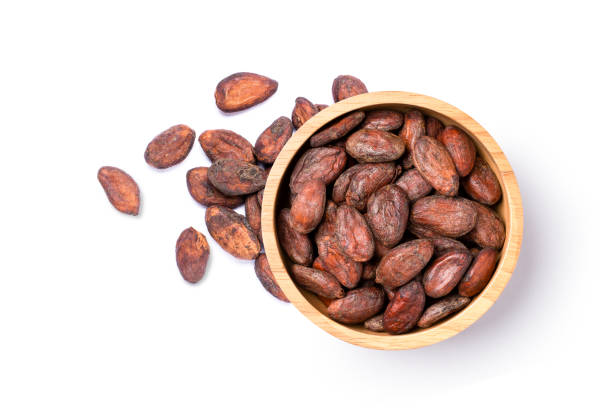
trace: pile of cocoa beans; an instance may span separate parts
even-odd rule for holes
[[[398,334],[407,332],[417,326],[425,329],[463,308],[486,286],[494,271],[505,239],[505,225],[492,208],[501,198],[501,188],[492,170],[478,155],[472,139],[463,131],[413,109],[405,113],[388,110],[356,111],[335,120],[314,134],[309,140],[310,146],[297,160],[289,178],[290,204],[277,213],[277,237],[291,265],[290,274],[297,285],[316,294],[326,304],[329,317],[344,324],[363,324],[370,330]],[[223,249],[237,258],[255,260],[255,273],[264,287],[279,300],[288,301],[271,272],[261,240],[261,207],[264,189],[270,168],[293,132],[327,105],[313,104],[307,98],[297,97],[291,118],[281,116],[262,132],[254,145],[237,133],[226,129],[206,130],[198,138],[199,144],[212,163],[211,167],[195,167],[186,173],[188,191],[195,201],[206,207],[205,221],[209,234]],[[237,112],[262,102],[277,92],[277,82],[264,76],[250,73],[238,73],[225,78],[216,87],[215,98],[218,108],[225,112]],[[185,125],[176,125],[156,136],[146,147],[145,160],[150,166],[161,169],[172,167],[185,159],[195,143],[196,132]],[[176,242],[176,262],[184,280],[193,283],[199,282],[205,273],[210,250],[206,237],[194,228],[186,228]],[[98,178],[112,205],[121,212],[137,216],[140,206],[140,189],[126,172],[107,165],[99,170]],[[332,93],[334,102],[368,91],[363,82],[353,76],[343,75],[333,80]],[[234,210],[244,204],[244,216]]]

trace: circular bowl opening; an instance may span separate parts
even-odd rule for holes
[[[488,132],[469,116],[455,107],[432,97],[406,92],[387,91],[362,94],[341,101],[320,112],[305,123],[286,144],[271,169],[265,190],[262,208],[262,231],[265,249],[271,269],[279,285],[292,304],[309,319],[325,331],[340,339],[359,346],[378,349],[412,349],[440,342],[466,329],[483,315],[497,299],[510,279],[518,259],[522,238],[523,219],[521,197],[515,176],[504,154]],[[303,152],[309,148],[308,139],[321,128],[334,119],[356,110],[390,109],[403,112],[415,108],[438,119],[446,125],[454,125],[466,132],[473,140],[480,156],[487,162],[498,178],[502,189],[502,199],[493,207],[505,222],[506,238],[495,273],[484,290],[473,298],[469,305],[459,312],[427,329],[419,329],[403,335],[394,335],[369,331],[361,325],[344,325],[328,318],[325,305],[317,296],[296,286],[289,275],[287,267],[291,264],[280,247],[276,234],[276,215],[280,209],[288,206],[288,180],[293,166]]]

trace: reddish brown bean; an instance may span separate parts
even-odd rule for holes
[[[381,188],[369,197],[367,207],[366,219],[375,239],[379,241],[383,246],[392,247],[399,243],[405,232],[407,225],[409,213],[409,204],[407,196],[401,188],[392,184]]]
[[[400,138],[404,141],[407,151],[411,151],[413,150],[412,146],[415,140],[426,135],[425,119],[422,113],[417,110],[410,110],[404,114],[404,122],[399,134]]]
[[[441,194],[448,196],[453,196],[457,195],[459,187],[459,177],[456,170],[455,165],[450,155],[443,145],[437,140],[427,136],[417,138],[413,145],[413,159],[415,166],[428,183]]]
[[[442,143],[450,155],[455,165],[457,172],[460,177],[464,177],[468,175],[474,166],[476,155],[476,149],[474,144],[470,137],[463,131],[453,126],[448,126],[438,135],[437,140]]]
[[[382,289],[377,287],[369,287],[350,290],[345,297],[331,302],[327,309],[329,317],[339,322],[347,324],[354,324],[361,323],[380,312],[384,305],[385,301],[385,295]]]
[[[297,193],[292,202],[290,213],[290,223],[295,230],[303,234],[307,234],[313,231],[319,224],[324,214],[326,201],[326,186],[322,181],[315,179],[304,183],[303,188]]]
[[[499,253],[493,248],[483,248],[476,256],[467,272],[465,274],[461,282],[460,282],[458,290],[460,295],[471,297],[481,292],[486,286],[494,273]]]
[[[244,195],[254,193],[264,188],[266,180],[264,170],[256,165],[242,161],[230,159],[222,159],[212,164],[208,171],[208,178],[211,184],[225,195],[231,196]]]
[[[207,227],[210,234],[217,243],[226,251],[236,257],[242,259],[255,259],[259,254],[261,250],[259,239],[253,230],[249,227],[245,217],[228,208],[214,205],[207,208],[205,218]]]
[[[295,105],[292,114],[292,121],[293,125],[296,130],[298,129],[307,121],[319,111],[317,107],[314,105],[307,99],[303,97],[298,97],[295,101]]]
[[[200,135],[198,140],[207,157],[213,162],[222,159],[232,159],[239,160],[251,163],[255,163],[255,157],[253,153],[253,147],[250,142],[240,135],[230,130],[217,129],[215,130],[207,130]]]
[[[371,163],[363,166],[352,176],[345,195],[346,204],[352,206],[361,211],[365,209],[368,197],[381,187],[390,183],[396,175],[396,166],[392,163]]]
[[[366,87],[362,81],[355,77],[350,75],[339,75],[334,81],[332,87],[332,95],[335,102],[360,94],[367,93],[368,91]]]
[[[119,211],[131,215],[138,215],[140,206],[140,192],[138,186],[131,176],[122,170],[115,167],[106,166],[99,169],[97,177],[105,192],[110,203]]]
[[[395,135],[385,131],[373,129],[362,129],[353,133],[346,141],[346,151],[359,162],[376,163],[393,161],[401,157],[404,152],[405,147],[401,139]]]
[[[435,237],[437,238],[432,238],[432,242],[434,246],[434,256],[440,256],[449,251],[454,250],[467,250],[467,247],[462,243],[456,240],[450,238],[442,237]]]
[[[461,250],[450,251],[435,259],[425,271],[423,277],[423,284],[427,295],[434,298],[438,298],[449,294],[457,285],[463,276],[469,266],[472,259],[472,255],[469,251]]]
[[[199,203],[205,206],[218,205],[224,206],[230,208],[234,208],[240,206],[244,201],[243,197],[237,196],[226,196],[214,187],[208,180],[208,167],[197,167],[188,171],[186,177],[188,190],[191,196]]]
[[[381,259],[376,271],[376,282],[390,289],[404,285],[415,277],[427,264],[432,256],[434,248],[431,240],[425,239],[417,239],[401,244],[394,248]]]
[[[418,327],[427,328],[438,322],[448,316],[462,309],[470,303],[470,298],[456,295],[452,295],[444,298],[428,307],[423,313],[421,317],[417,323]]]
[[[502,248],[505,240],[505,226],[498,214],[488,207],[478,203],[473,203],[477,213],[477,220],[474,228],[465,236],[467,238],[475,243],[482,248],[489,247],[498,249]]]
[[[341,250],[352,259],[357,262],[365,262],[372,258],[374,254],[374,239],[371,231],[363,215],[354,208],[346,205],[340,205],[336,212],[335,234],[336,240]]]
[[[500,185],[494,173],[487,163],[482,158],[478,157],[471,172],[462,181],[462,185],[464,189],[469,196],[483,204],[492,205],[496,203],[501,197],[502,193]]]
[[[322,147],[309,149],[299,159],[294,168],[290,178],[290,188],[293,193],[299,192],[305,182],[311,180],[316,179],[320,180],[326,185],[335,180],[345,167],[346,163],[346,152],[342,148],[331,146],[333,147]]]
[[[335,203],[340,204],[344,203],[346,194],[352,178],[354,174],[361,170],[365,165],[360,165],[358,164],[347,169],[339,175],[334,184],[332,192],[332,199]]]
[[[216,88],[215,95],[216,104],[221,111],[228,112],[233,112],[243,110],[265,101],[276,92],[278,85],[276,81],[261,75],[243,72],[239,72],[231,75],[220,81]]]
[[[295,263],[307,266],[311,264],[313,259],[313,250],[311,242],[307,235],[299,233],[292,228],[290,222],[290,209],[282,209],[278,215],[277,220],[277,235],[280,245],[291,260]]]
[[[445,126],[444,126],[442,122],[435,118],[430,116],[427,116],[426,121],[426,135],[437,139],[438,135],[441,133]]]
[[[263,242],[262,238],[261,227],[261,208],[257,199],[257,194],[251,194],[246,198],[245,203],[245,215],[248,223],[251,228],[257,235],[261,242]]]
[[[403,125],[403,114],[400,112],[389,110],[375,110],[367,112],[365,119],[362,125],[362,129],[375,129],[385,131],[390,131],[398,129]]]
[[[472,201],[462,198],[448,197],[437,195],[422,198],[418,200],[413,204],[410,218],[410,222],[427,228],[439,234],[449,237],[455,238],[466,234],[472,230],[476,224],[477,216],[477,212],[474,204]]]
[[[153,167],[160,169],[164,169],[175,165],[181,162],[185,159],[192,148],[195,138],[195,133],[192,129],[185,125],[176,125],[166,130],[155,137],[147,146],[144,157],[146,162]]]
[[[201,280],[205,273],[210,250],[206,237],[195,229],[191,227],[181,233],[176,243],[176,259],[177,265],[182,276],[187,282],[196,283]]]
[[[357,111],[348,114],[340,118],[335,120],[313,135],[310,139],[310,145],[313,147],[319,147],[340,139],[345,136],[353,129],[362,122],[365,116],[365,112]]]
[[[289,301],[278,285],[270,268],[266,255],[262,253],[257,258],[255,262],[255,272],[258,279],[264,288],[271,294],[278,299],[284,302],[289,302]]]
[[[406,194],[410,202],[413,202],[429,194],[432,190],[431,186],[422,176],[417,169],[411,169],[406,171],[396,180],[395,184],[401,188]]]
[[[383,315],[383,325],[385,331],[394,334],[399,334],[404,333],[413,328],[419,319],[423,311],[425,304],[425,294],[422,286],[420,282],[413,280],[400,288],[395,292]]]
[[[298,285],[320,296],[330,299],[340,298],[344,297],[344,291],[337,279],[331,274],[325,271],[300,265],[293,265],[291,270],[293,278]]]
[[[255,143],[254,152],[258,160],[263,163],[272,164],[288,140],[291,138],[293,130],[291,120],[284,116],[282,116],[277,119],[267,128],[260,135]]]

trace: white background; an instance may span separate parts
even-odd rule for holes
[[[602,2],[481,2],[327,2],[167,2],[1,2],[0,21],[1,252],[0,257],[0,407],[10,407],[381,406],[414,406],[421,403],[472,407],[564,402],[599,406],[609,404],[610,328],[610,190],[611,111],[610,14]],[[280,302],[265,292],[254,275],[252,263],[232,259],[209,237],[211,256],[205,279],[195,286],[182,281],[175,264],[174,245],[179,233],[189,225],[206,233],[203,208],[189,197],[185,183],[186,170],[209,163],[198,144],[183,163],[166,171],[155,171],[142,160],[148,140],[171,125],[185,122],[199,133],[210,128],[230,128],[253,141],[279,115],[290,115],[295,97],[304,96],[317,103],[331,103],[331,80],[341,73],[360,77],[371,90],[405,90],[431,95],[459,107],[480,122],[501,145],[517,175],[524,203],[525,233],[520,260],[511,281],[495,306],[468,330],[440,344],[417,350],[390,352],[363,349],[339,341],[313,325],[292,306]],[[279,81],[279,91],[262,105],[228,116],[217,111],[212,93],[219,79],[239,70],[265,74]],[[122,167],[137,180],[143,193],[140,217],[123,216],[110,206],[95,176],[102,165]]]

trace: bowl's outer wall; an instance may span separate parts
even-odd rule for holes
[[[387,91],[358,95],[341,101],[320,112],[298,129],[284,147],[275,162],[268,177],[262,205],[262,231],[265,249],[271,269],[279,285],[292,304],[318,326],[338,338],[356,345],[378,349],[411,349],[433,344],[453,336],[470,326],[488,310],[500,295],[512,275],[519,256],[523,230],[523,217],[520,191],[514,174],[504,154],[488,132],[469,116],[455,107],[432,97],[408,92]],[[332,120],[354,110],[385,109],[406,111],[415,107],[428,115],[438,118],[446,125],[454,125],[462,129],[472,137],[481,156],[491,166],[502,186],[503,196],[496,209],[506,224],[506,239],[497,269],[486,288],[462,311],[433,327],[401,335],[371,332],[360,326],[349,326],[338,323],[327,317],[325,313],[326,308],[316,296],[297,287],[290,278],[285,265],[289,264],[280,250],[275,231],[276,204],[285,201],[287,185],[285,178],[289,176],[288,170],[298,157],[297,153],[307,148],[306,142],[316,131]]]

